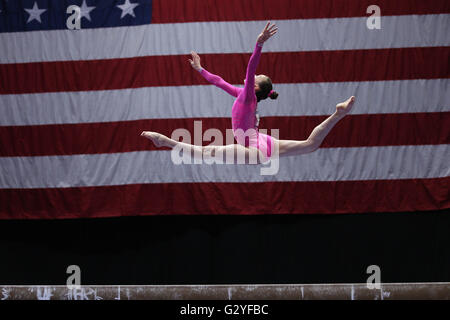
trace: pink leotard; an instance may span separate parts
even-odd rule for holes
[[[260,150],[265,158],[264,160],[268,160],[272,156],[273,138],[270,136],[259,132],[257,125],[256,113],[257,105],[257,99],[255,93],[255,72],[260,59],[262,49],[262,45],[256,44],[254,51],[248,63],[244,88],[235,87],[225,81],[220,77],[210,73],[204,69],[200,70],[201,75],[209,82],[222,89],[231,95],[237,98],[234,103],[232,109],[232,127],[235,138],[238,143],[247,147],[254,147]]]

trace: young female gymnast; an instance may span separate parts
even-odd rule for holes
[[[233,144],[222,146],[211,145],[207,146],[199,146],[176,141],[156,132],[144,131],[140,135],[152,140],[157,147],[181,148],[186,151],[190,151],[202,157],[213,157],[217,160],[217,155],[222,155],[224,164],[226,155],[230,151],[235,155],[233,163],[237,163],[239,157],[249,159],[256,154],[256,163],[262,163],[268,161],[278,150],[278,156],[288,156],[299,155],[316,151],[330,131],[352,108],[355,98],[351,97],[345,101],[336,105],[336,111],[313,130],[307,140],[300,141],[292,140],[279,140],[258,131],[256,114],[257,102],[266,98],[277,99],[278,93],[273,91],[271,79],[264,75],[255,75],[256,69],[260,59],[263,44],[277,32],[278,28],[268,22],[257,38],[257,43],[248,64],[243,88],[234,87],[218,76],[210,73],[203,68],[200,63],[200,58],[195,52],[191,52],[192,57],[189,61],[192,67],[199,72],[206,80],[220,88],[236,98],[232,108],[232,127],[234,136],[238,144]]]

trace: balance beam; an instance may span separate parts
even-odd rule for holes
[[[90,286],[82,286],[77,289],[70,289],[66,286],[0,286],[0,300],[7,300],[417,300],[450,300],[450,282],[434,283],[381,283],[379,289],[369,289],[365,283],[351,284],[266,284],[244,285],[150,285],[134,286],[130,285]]]

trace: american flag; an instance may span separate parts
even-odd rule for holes
[[[385,212],[445,209],[450,207],[450,80],[450,2],[446,0],[332,0],[227,0],[0,0],[0,219],[101,217],[166,214],[279,214]],[[259,32],[268,19],[279,26],[279,33],[265,45],[257,73],[270,76],[279,95],[276,101],[264,101],[259,104],[260,128],[279,129],[279,139],[305,140],[316,125],[333,112],[335,105],[353,95],[357,100],[354,110],[333,129],[318,151],[301,156],[281,158],[277,175],[260,175],[260,166],[239,165],[174,165],[168,149],[159,149],[139,135],[143,130],[156,131],[169,136],[177,128],[186,128],[194,135],[194,121],[201,121],[203,134],[208,128],[230,129],[233,98],[205,81],[188,63],[189,51],[199,52],[204,67],[233,84],[242,85],[248,60]],[[69,30],[67,7],[77,5],[81,14],[81,30]],[[368,8],[374,4],[381,8],[380,29],[368,28]]]

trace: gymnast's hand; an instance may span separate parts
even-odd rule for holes
[[[192,67],[193,68],[198,71],[201,71],[202,68],[200,62],[200,58],[198,54],[196,52],[192,51],[191,50],[192,59],[189,59],[189,61]]]
[[[257,41],[259,44],[263,44],[266,41],[271,37],[277,33],[278,27],[274,24],[271,25],[269,21],[259,36],[258,35]]]

